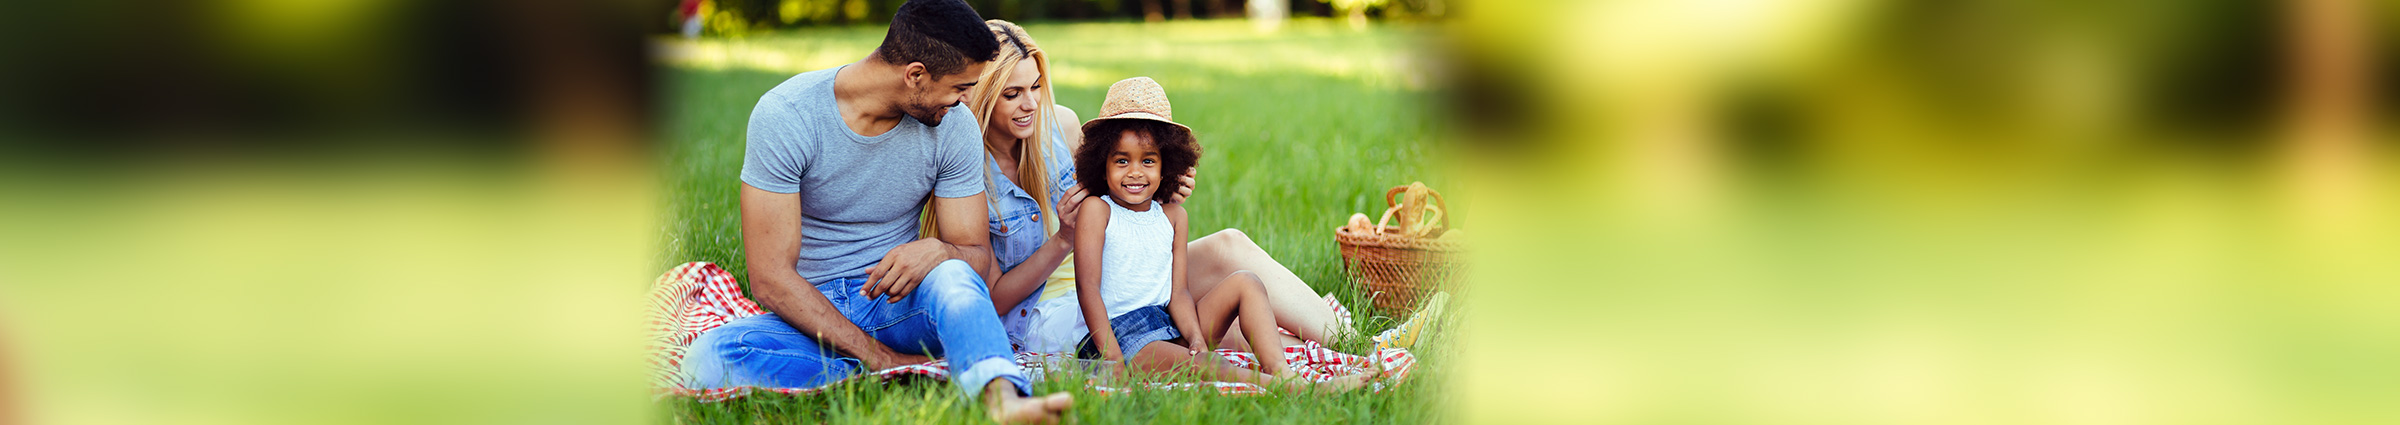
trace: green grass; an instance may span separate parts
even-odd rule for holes
[[[1432,139],[1437,133],[1416,48],[1422,29],[1385,26],[1357,32],[1335,22],[1302,20],[1273,35],[1257,34],[1243,21],[1182,22],[1166,24],[1102,23],[1033,25],[1027,30],[1050,52],[1058,102],[1092,118],[1108,84],[1131,76],[1151,76],[1168,89],[1178,120],[1194,128],[1206,150],[1199,166],[1200,185],[1189,205],[1195,236],[1227,228],[1241,229],[1321,293],[1335,295],[1359,313],[1357,329],[1367,335],[1393,325],[1391,319],[1374,315],[1358,285],[1344,277],[1331,231],[1353,213],[1380,214],[1384,189],[1413,181],[1448,187],[1435,172]],[[715,261],[748,283],[739,241],[737,188],[746,118],[760,94],[798,72],[834,66],[863,57],[881,37],[881,27],[808,29],[725,40],[661,40],[666,123],[664,152],[668,210],[660,268],[687,261]],[[1079,383],[1057,380],[1036,384],[1044,390],[1078,392],[1077,418],[1086,423],[1372,423],[1425,422],[1437,419],[1442,348],[1420,347],[1421,366],[1408,384],[1384,393],[1226,397],[1208,393],[1153,391],[1103,397],[1086,392]],[[980,422],[981,414],[946,385],[845,385],[821,395],[794,397],[768,395],[721,403],[667,400],[667,421],[682,423],[814,422]],[[1363,353],[1368,340],[1353,337],[1331,345],[1346,352]]]

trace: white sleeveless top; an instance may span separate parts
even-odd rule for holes
[[[1112,200],[1106,203],[1111,209],[1110,219],[1105,230],[1102,257],[1101,294],[1110,319],[1140,308],[1166,304],[1171,300],[1174,228],[1156,201],[1150,202],[1148,211],[1138,212],[1127,209]]]
[[[1153,200],[1148,211],[1137,212],[1125,208],[1112,200],[1105,202],[1111,210],[1102,248],[1100,290],[1108,316],[1112,318],[1140,308],[1167,304],[1171,299],[1172,290],[1174,229],[1160,205]],[[1067,352],[1090,331],[1080,311],[1079,292],[1040,302],[1045,314],[1035,317],[1029,327],[1025,349],[1037,352]]]

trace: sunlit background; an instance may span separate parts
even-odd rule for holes
[[[1266,10],[1236,0],[974,1],[989,16],[1023,21],[1245,19],[1207,24],[1233,37],[1403,22],[1439,25],[1445,35],[1402,62],[1294,51],[1160,50],[1154,54],[1226,56],[1207,72],[1290,69],[1444,96],[1431,118],[1459,131],[1425,155],[1454,160],[1451,192],[1478,250],[1458,297],[1465,314],[1449,420],[1485,423],[2163,424],[2167,423],[2400,423],[2400,217],[2390,129],[2400,3],[2363,0],[2198,1],[1900,0],[1303,1]],[[700,69],[794,72],[851,58],[808,56],[765,34],[796,26],[881,25],[894,0],[705,2],[693,40],[670,52],[648,50],[687,23],[672,1],[44,1],[9,5],[0,70],[0,423],[623,423],[652,421],[638,353],[638,290],[660,270],[652,59]],[[1064,60],[1055,77],[1083,87],[1115,78]],[[1340,24],[1284,26],[1285,16]]]
[[[218,0],[10,3],[0,90],[0,424],[642,423],[648,410],[639,355],[641,288],[652,275],[656,206],[647,150],[646,81],[634,10],[603,3]]]
[[[2394,3],[2363,1],[1684,1],[1477,2],[1452,23],[1462,143],[1480,248],[1467,289],[1469,357],[1459,373],[1460,418],[1491,423],[2063,424],[2392,423],[2400,414],[2400,247],[2388,126]]]

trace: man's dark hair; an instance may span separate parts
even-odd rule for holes
[[[1131,130],[1160,152],[1160,183],[1152,198],[1164,203],[1168,197],[1180,190],[1179,176],[1194,167],[1201,154],[1201,148],[1189,130],[1172,124],[1144,119],[1108,119],[1093,123],[1087,129],[1084,141],[1074,154],[1077,182],[1089,193],[1095,196],[1108,194],[1108,160],[1125,130]]]
[[[876,56],[885,63],[904,66],[912,62],[923,63],[932,76],[943,77],[962,71],[970,62],[990,61],[997,55],[999,46],[983,18],[962,0],[913,0],[902,4],[895,15],[881,44],[875,51]]]

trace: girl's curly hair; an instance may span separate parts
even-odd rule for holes
[[[1180,183],[1177,177],[1194,167],[1201,154],[1201,148],[1190,131],[1181,126],[1145,119],[1107,119],[1086,125],[1084,141],[1074,154],[1077,182],[1092,196],[1105,195],[1109,186],[1107,161],[1123,133],[1130,130],[1161,153],[1160,184],[1154,194],[1172,194],[1180,190]],[[1165,202],[1165,198],[1154,195],[1153,199]]]

